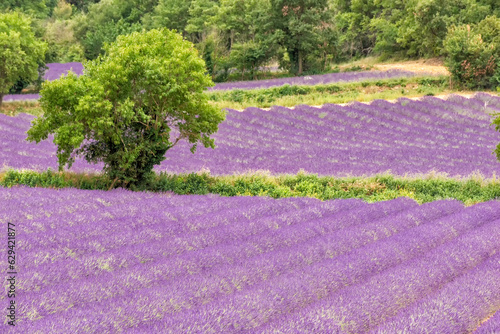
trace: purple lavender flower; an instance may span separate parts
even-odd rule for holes
[[[477,172],[488,178],[500,174],[500,164],[492,153],[500,139],[500,135],[490,123],[491,117],[483,109],[475,109],[485,97],[479,94],[477,100],[473,103],[466,99],[455,99],[451,97],[448,101],[435,98],[426,98],[422,101],[402,99],[395,103],[379,100],[374,101],[370,104],[354,103],[343,106],[327,104],[320,108],[301,105],[293,109],[275,106],[268,111],[256,108],[248,108],[243,112],[229,110],[226,121],[220,125],[218,133],[214,135],[217,146],[215,150],[200,147],[194,155],[190,152],[187,143],[181,143],[166,153],[166,159],[155,170],[176,173],[187,173],[208,170],[214,175],[221,175],[266,170],[273,174],[295,174],[300,170],[321,175],[346,176],[363,176],[389,172],[396,175],[415,175],[433,172],[446,173],[450,176],[466,177]],[[39,170],[57,169],[56,149],[51,138],[38,144],[25,142],[26,134],[33,116],[21,115],[14,117],[0,115],[0,159],[2,167]],[[102,170],[102,165],[91,165],[78,158],[71,170],[79,172],[95,172]],[[496,103],[500,104],[500,97],[487,97],[490,108]]]
[[[369,204],[357,199],[325,201],[309,198],[274,199],[262,197],[181,196],[122,190],[100,191],[16,187],[0,189],[0,220],[16,223],[16,249],[19,254],[16,294],[18,323],[12,332],[159,332],[163,333],[230,332],[277,333],[360,332],[387,333],[415,331],[449,333],[471,332],[484,321],[476,333],[489,333],[498,327],[498,316],[493,316],[500,304],[500,202],[492,201],[465,208],[459,201],[447,200],[420,205],[407,198]],[[0,265],[7,266],[7,258],[0,258]]]
[[[347,73],[334,73],[296,77],[274,79],[219,83],[207,90],[211,91],[239,89],[260,89],[287,85],[311,85],[328,84],[374,80],[401,78],[413,77],[419,74],[412,72],[399,70],[395,69],[396,70],[382,71],[346,72]]]

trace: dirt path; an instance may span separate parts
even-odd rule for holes
[[[397,69],[419,73],[426,73],[434,75],[448,75],[450,74],[441,59],[434,58],[432,59],[428,59],[412,61],[407,61],[385,64],[377,64],[373,66],[372,70],[381,70],[383,71],[393,69]]]

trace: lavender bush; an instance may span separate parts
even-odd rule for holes
[[[387,172],[400,176],[428,173],[434,171],[462,177],[478,172],[487,177],[500,176],[500,164],[492,153],[500,139],[500,135],[490,124],[490,113],[500,112],[500,98],[484,94],[479,94],[470,99],[453,96],[446,101],[430,96],[417,101],[402,98],[395,103],[377,100],[370,104],[354,103],[345,106],[329,105],[318,108],[302,105],[292,109],[275,106],[269,111],[249,107],[243,112],[229,110],[226,121],[219,126],[219,132],[214,136],[217,147],[214,151],[200,147],[193,156],[185,142],[168,151],[165,161],[155,170],[176,173],[185,173],[209,170],[212,175],[220,175],[265,170],[274,174],[285,173],[296,174],[300,169],[321,175],[346,176],[366,176]],[[4,167],[39,170],[57,169],[56,150],[50,139],[36,145],[25,142],[26,132],[33,117],[28,115],[13,117],[0,115],[0,160]],[[78,159],[71,170],[82,172],[98,171],[103,167],[88,164]]]
[[[262,197],[181,196],[113,190],[108,192],[68,189],[18,188],[0,188],[0,220],[16,223],[16,249],[19,256],[16,300],[18,324],[11,332],[47,333],[78,332],[196,333],[250,332],[255,333],[360,333],[364,332],[383,333],[412,332],[469,333],[479,327],[478,334],[493,329],[498,320],[493,314],[500,310],[500,202],[492,201],[465,208],[459,201],[445,200],[420,205],[407,198],[369,204],[357,199],[324,201],[308,198],[273,199]],[[7,266],[7,258],[2,258],[0,265]],[[7,303],[7,297],[3,293],[0,302]]]

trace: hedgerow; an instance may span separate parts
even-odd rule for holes
[[[500,182],[495,179],[483,179],[479,177],[469,177],[462,180],[440,176],[427,175],[422,178],[398,177],[388,174],[378,175],[366,178],[361,177],[341,178],[311,174],[299,173],[295,175],[288,174],[273,176],[261,174],[249,174],[222,176],[214,176],[207,173],[169,174],[161,172],[147,183],[131,188],[136,191],[171,192],[181,195],[197,194],[202,195],[211,193],[223,196],[268,196],[274,198],[299,197],[311,197],[323,200],[354,198],[360,198],[370,202],[382,201],[402,197],[409,197],[420,203],[424,203],[442,199],[457,199],[469,205],[494,199],[500,198]],[[65,188],[70,187],[91,190],[108,190],[111,181],[101,174],[81,174],[65,172],[56,172],[49,169],[43,172],[12,170],[6,171],[0,179],[0,186],[8,187],[19,186],[59,188]]]

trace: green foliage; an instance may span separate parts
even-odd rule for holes
[[[154,0],[102,0],[99,2],[88,6],[88,12],[77,16],[73,20],[74,36],[85,48],[85,56],[89,59],[95,59],[98,55],[102,55],[104,44],[114,42],[117,36],[139,31],[143,29],[143,20],[148,22],[151,20],[149,15],[152,13],[158,1]]]
[[[66,20],[70,18],[72,14],[72,8],[70,4],[63,0],[59,0],[56,7],[53,9],[52,18],[56,20]]]
[[[36,17],[41,18],[47,17],[51,9],[51,8],[47,6],[47,3],[51,4],[50,1],[42,0],[2,0],[0,3],[0,10],[3,12],[10,10],[20,10],[26,14]]]
[[[355,91],[359,91],[361,87],[367,87],[371,85],[390,88],[397,86],[403,86],[411,83],[415,83],[423,87],[429,88],[442,87],[447,85],[448,81],[447,77],[424,77],[420,78],[415,78],[394,79],[374,80],[369,80],[361,82],[351,83],[316,85],[308,86],[290,85],[286,84],[282,86],[262,89],[255,89],[249,90],[235,89],[227,91],[218,91],[207,92],[209,99],[214,102],[229,101],[233,102],[254,104],[255,107],[263,102],[271,103],[281,98],[288,96],[302,96],[316,93],[327,94],[331,94]]]
[[[500,183],[496,180],[485,180],[477,178],[470,178],[463,180],[449,178],[429,176],[422,178],[403,178],[390,175],[379,175],[368,178],[355,177],[347,178],[338,178],[326,176],[320,177],[314,174],[299,173],[295,175],[286,175],[272,176],[260,174],[254,174],[234,176],[212,176],[207,173],[197,173],[174,175],[162,173],[150,179],[148,184],[135,185],[130,189],[138,191],[173,192],[180,195],[195,194],[217,194],[223,196],[267,196],[275,198],[296,197],[312,197],[324,200],[352,198],[360,198],[370,202],[388,200],[400,197],[411,197],[420,204],[445,199],[457,199],[468,205],[500,198]],[[105,178],[101,175],[90,175],[53,172],[49,170],[45,172],[39,173],[32,171],[22,171],[8,170],[0,180],[0,186],[9,187],[20,185],[25,185],[33,187],[74,187],[82,189],[94,189],[107,190],[110,185],[110,180]]]
[[[229,61],[241,74],[242,78],[248,70],[252,78],[255,79],[258,68],[266,63],[275,55],[277,50],[273,35],[270,32],[272,24],[270,20],[270,2],[267,0],[250,0],[246,1],[236,0],[222,0],[214,20],[214,24],[220,30],[222,35],[228,37],[230,54]]]
[[[214,140],[209,137],[218,130],[218,124],[225,118],[224,113],[209,105],[202,90],[214,84],[205,73],[205,66],[191,43],[183,40],[181,35],[165,29],[121,36],[112,44],[105,47],[106,55],[85,64],[85,74],[78,77],[73,74],[51,82],[43,83],[40,102],[45,115],[34,120],[32,127],[28,132],[28,140],[38,142],[54,132],[54,142],[58,147],[59,170],[66,165],[70,168],[76,156],[81,156],[91,163],[104,162],[104,170],[109,179],[118,180],[124,185],[136,186],[150,179],[153,167],[165,159],[163,154],[180,140],[186,140],[193,145],[191,149],[193,154],[199,142],[206,147],[214,147]],[[175,139],[170,138],[176,128]]]
[[[323,44],[322,37],[329,35],[321,32],[328,29],[327,21],[329,21],[328,0],[271,0],[271,8],[273,27],[277,42],[286,49],[290,59],[290,72],[299,74],[312,69],[314,62],[313,50],[317,50],[319,45]]]
[[[202,41],[202,33],[208,29],[212,24],[212,22],[217,13],[218,9],[217,1],[213,0],[192,0],[188,11],[189,13],[189,17],[187,21],[186,32],[196,34],[198,43]]]
[[[142,30],[140,24],[133,24],[127,23],[124,19],[120,19],[117,21],[109,21],[97,26],[93,29],[87,32],[84,40],[83,41],[83,45],[85,49],[85,55],[87,59],[94,59],[100,55],[104,54],[104,44],[114,42],[118,36]]]
[[[177,194],[183,195],[190,194],[194,194],[203,195],[209,193],[209,182],[210,182],[208,174],[202,174],[200,175],[193,173],[186,175],[174,175],[170,176],[163,173],[161,173],[158,178],[156,182],[154,183],[153,188],[156,191],[171,191]]]
[[[421,57],[438,56],[443,54],[443,44],[448,28],[454,25],[469,24],[476,24],[490,14],[495,6],[487,1],[465,0],[357,0],[350,1],[341,0],[331,0],[334,17],[333,21],[339,36],[339,46],[341,50],[339,58],[343,59],[364,56],[374,53],[389,57],[399,56],[406,57]]]
[[[8,12],[0,15],[0,109],[2,102],[3,96],[8,93],[10,88],[16,84],[20,79],[28,81],[36,80],[38,76],[38,69],[40,64],[43,64],[46,47],[45,43],[36,39],[30,25],[31,21],[28,17],[20,13]]]
[[[99,0],[67,0],[68,3],[73,6],[79,11],[87,11],[89,6],[95,3],[101,1]]]
[[[49,44],[48,60],[62,62],[76,60],[84,55],[89,60],[103,54],[103,44],[113,42],[117,36],[145,29],[162,28],[175,29],[187,39],[193,42],[205,59],[213,80],[222,81],[227,78],[230,70],[236,68],[244,78],[246,71],[252,71],[252,64],[259,62],[267,63],[278,60],[281,68],[292,73],[321,73],[328,70],[332,62],[339,62],[371,55],[380,55],[382,59],[396,58],[441,56],[445,53],[443,42],[450,27],[468,24],[475,27],[482,20],[484,27],[476,27],[486,41],[488,35],[497,36],[494,19],[500,17],[500,7],[497,0],[99,0],[2,0],[0,4],[0,10],[19,10],[36,18],[33,24],[41,29],[36,35],[43,36]],[[489,14],[492,21],[483,21]],[[54,21],[69,21],[63,25]]]
[[[85,60],[84,53],[84,47],[78,42],[74,36],[73,21],[66,19],[62,20],[53,20],[46,23],[43,39],[48,43],[48,49],[46,53],[46,62],[80,62]]]
[[[453,80],[457,83],[471,89],[484,88],[490,88],[492,84],[492,78],[497,70],[496,63],[499,59],[500,44],[494,44],[493,41],[498,41],[494,35],[490,35],[489,39],[493,42],[485,40],[477,27],[472,27],[468,25],[462,25],[450,29],[444,43],[447,54],[446,64],[451,74]],[[484,30],[485,25],[477,25]],[[500,28],[500,19],[494,19],[499,22]]]
[[[159,0],[158,4],[155,8],[153,13],[151,17],[151,22],[149,25],[153,28],[158,28],[165,27],[169,29],[174,29],[181,33],[185,31],[189,17],[189,9],[191,5],[192,0]]]
[[[256,72],[259,67],[269,60],[267,52],[268,48],[266,44],[250,41],[245,43],[238,43],[234,45],[231,54],[231,60],[236,66],[236,68],[240,70],[242,74],[248,69],[250,72],[253,79],[256,79]]]
[[[30,81],[23,78],[18,79],[15,84],[10,88],[8,93],[11,94],[20,94],[24,88],[26,88],[30,83]]]
[[[64,180],[63,176],[50,170],[40,173],[33,171],[26,171],[8,170],[3,179],[0,185],[7,187],[11,187],[17,185],[24,185],[32,187],[36,187],[59,188],[68,187],[71,185]]]

